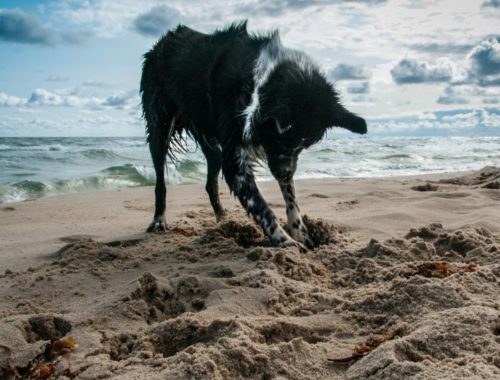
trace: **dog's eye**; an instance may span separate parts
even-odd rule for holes
[[[283,128],[278,120],[274,120],[276,121],[276,126],[279,133],[279,134],[283,134],[284,133],[293,127],[292,126],[291,124],[290,124],[284,127]]]
[[[302,137],[301,142],[302,147],[307,148],[312,145],[314,144],[314,139],[310,138],[303,138]]]

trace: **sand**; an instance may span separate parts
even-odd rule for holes
[[[490,167],[478,172],[400,178],[317,180],[296,181],[301,206],[320,246],[306,254],[271,246],[223,187],[222,202],[228,210],[228,218],[217,225],[201,184],[168,188],[169,231],[163,234],[143,234],[152,214],[153,188],[140,188],[60,196],[0,205],[0,378],[15,378],[16,373],[26,378],[127,379],[487,379],[500,378],[500,169]],[[261,189],[279,216],[284,219],[284,207],[276,183],[261,183]]]

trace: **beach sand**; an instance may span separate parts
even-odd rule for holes
[[[143,234],[153,214],[153,191],[152,187],[66,195],[0,205],[0,378],[14,378],[15,372],[38,379],[52,374],[58,378],[97,379],[230,379],[234,378],[285,379],[500,379],[500,168],[486,168],[479,172],[376,179],[335,179],[295,181],[300,205],[322,245],[304,255],[293,249],[272,248],[225,188],[221,186],[223,206],[229,211],[226,221],[216,224],[203,185],[168,187],[168,231],[163,234]],[[285,219],[285,209],[276,183],[258,184],[280,219]]]

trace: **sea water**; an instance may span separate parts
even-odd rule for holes
[[[0,203],[11,202],[57,194],[129,187],[154,185],[155,176],[148,148],[143,137],[129,138],[0,138]],[[319,143],[301,154],[295,178],[382,177],[386,176],[411,175],[457,171],[476,170],[488,165],[500,166],[500,137],[375,137],[354,135],[349,137],[328,136]],[[190,141],[187,153],[178,157],[179,161],[167,163],[167,178],[169,184],[203,183],[206,175],[206,165],[203,153]],[[256,167],[257,180],[268,180],[273,179],[264,164]]]

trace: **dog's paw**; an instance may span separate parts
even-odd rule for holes
[[[284,248],[289,248],[291,247],[296,248],[298,249],[300,253],[305,253],[309,250],[301,243],[293,240],[287,240],[285,241],[280,243],[279,246],[279,247]]]
[[[290,234],[293,239],[301,243],[307,247],[308,249],[312,249],[316,246],[315,245],[313,241],[310,237],[307,228],[304,226],[300,227],[302,228],[297,228],[291,229]]]
[[[221,210],[221,211],[215,214],[216,220],[217,224],[218,223],[224,220],[226,216],[226,214],[225,210]]]
[[[161,232],[165,232],[167,229],[165,220],[162,218],[155,218],[148,227],[146,231],[146,232],[150,233]]]
[[[305,246],[309,249],[313,249],[315,248],[315,244],[313,240],[307,235],[306,236],[304,242],[303,242]]]

